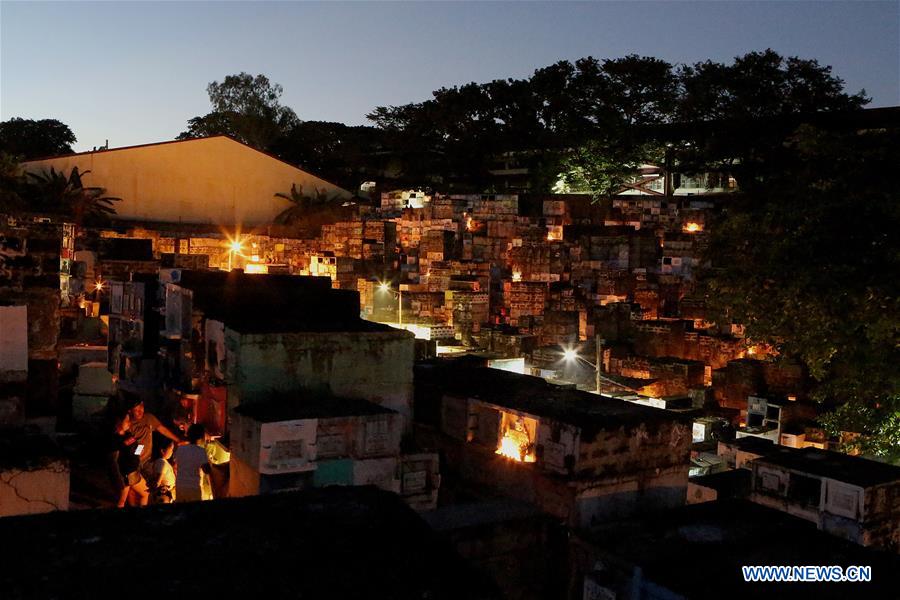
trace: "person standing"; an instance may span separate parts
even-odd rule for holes
[[[209,494],[204,492],[203,479],[210,473],[210,466],[206,449],[203,445],[206,441],[207,437],[205,429],[202,424],[192,424],[188,430],[188,444],[178,447],[175,453],[177,502],[186,502],[210,499]]]
[[[140,465],[142,472],[147,472],[146,468],[152,456],[153,444],[153,432],[157,431],[164,436],[177,443],[183,443],[182,439],[159,421],[155,415],[146,411],[143,401],[138,398],[129,411],[131,419],[131,430],[138,442],[143,448],[140,458]]]
[[[143,449],[130,428],[130,417],[128,413],[121,413],[114,417],[113,428],[108,449],[108,460],[112,482],[117,495],[116,499],[117,507],[123,508],[130,496],[134,498],[135,503],[141,506],[147,505],[149,497],[147,485],[140,471],[140,455]]]
[[[175,502],[176,493],[176,475],[171,463],[175,445],[173,441],[166,439],[158,447],[156,453],[158,457],[150,464],[150,496],[152,504],[162,504]]]

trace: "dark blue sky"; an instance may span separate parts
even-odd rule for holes
[[[237,72],[263,73],[284,87],[283,103],[293,107],[301,119],[365,123],[365,114],[375,106],[424,100],[438,87],[497,78],[528,76],[534,69],[564,59],[617,57],[630,53],[660,57],[674,63],[711,59],[726,61],[739,54],[771,47],[783,54],[815,59],[832,66],[853,93],[865,87],[875,106],[900,105],[900,2],[680,2],[492,3],[282,2],[212,3],[161,2],[149,3],[105,2],[24,3],[0,1],[0,117],[57,118],[70,125],[78,138],[77,149],[88,149],[108,138],[112,147],[171,139],[184,129],[187,118],[208,112],[207,83]]]

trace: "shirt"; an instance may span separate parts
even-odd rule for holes
[[[178,466],[176,481],[176,489],[183,489],[190,488],[193,489],[199,489],[201,484],[200,467],[209,464],[206,450],[204,448],[194,444],[188,444],[190,445],[180,446],[176,449],[175,456],[175,460]]]
[[[132,420],[130,428],[132,433],[137,440],[138,444],[144,445],[140,456],[140,465],[145,465],[151,457],[153,432],[161,426],[161,422],[151,413],[145,412],[143,416],[140,420]]]
[[[176,482],[175,472],[167,459],[159,458],[153,461],[152,470],[152,477],[151,484],[155,484],[158,479],[159,483],[159,488],[171,490],[175,488]]]
[[[129,474],[138,470],[139,466],[139,459],[135,452],[138,443],[132,431],[129,431],[124,434],[113,433],[110,439],[109,447],[110,465],[112,475],[115,482],[120,488],[124,484]]]

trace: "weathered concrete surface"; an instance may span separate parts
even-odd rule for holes
[[[28,345],[28,359],[33,360],[48,360],[57,358],[57,343],[60,331],[59,306],[59,290],[54,288],[40,287],[33,287],[21,291],[17,291],[7,288],[0,288],[0,303],[10,303],[27,305]]]
[[[68,464],[64,461],[58,460],[32,470],[14,468],[0,471],[0,517],[7,516],[41,513],[59,510],[68,510],[69,500],[69,486],[70,472]]]
[[[414,340],[412,335],[404,331],[255,334],[240,334],[232,330],[226,330],[226,367],[229,381],[228,402],[229,411],[240,403],[262,400],[273,391],[294,391],[300,389],[327,389],[333,396],[364,399],[396,411],[402,415],[405,424],[409,425],[412,407]]]

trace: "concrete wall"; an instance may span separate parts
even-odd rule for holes
[[[16,305],[27,305],[27,321],[28,325],[27,338],[28,360],[51,360],[56,361],[58,357],[57,345],[60,331],[60,321],[59,308],[60,300],[58,288],[42,287],[31,287],[19,292],[9,288],[0,288],[0,303]]]
[[[14,380],[24,379],[27,375],[28,361],[28,342],[27,305],[13,305],[11,306],[0,306],[0,381],[13,379]]]
[[[23,163],[23,168],[30,172],[42,172],[54,168],[67,174],[76,166],[82,171],[92,171],[82,179],[85,185],[104,187],[108,195],[123,198],[116,204],[117,218],[134,220],[195,223],[213,223],[229,226],[270,224],[276,215],[292,204],[288,200],[273,198],[275,193],[289,193],[292,184],[302,185],[305,193],[314,194],[314,188],[324,190],[331,196],[350,197],[350,193],[317,177],[226,137],[219,137],[139,146],[73,155]]]
[[[57,461],[48,464],[39,469],[29,470],[11,469],[0,472],[0,517],[50,512],[56,510],[68,510],[69,500],[70,470],[65,462]]]
[[[580,492],[576,500],[576,513],[570,520],[583,528],[589,528],[593,525],[652,512],[658,512],[683,506],[686,501],[688,479],[686,465],[669,467],[665,469],[651,468],[615,477],[606,478],[590,483],[590,487]]]
[[[653,469],[657,471],[670,467],[684,468],[684,481],[682,485],[686,490],[690,450],[692,439],[689,423],[674,421],[654,423],[642,423],[634,427],[623,427],[599,431],[592,441],[582,434],[576,466],[576,473],[584,477],[600,475],[604,476],[628,474]]]
[[[255,495],[259,494],[260,482],[260,476],[258,471],[236,456],[232,453],[231,459],[229,465],[229,480],[228,497],[239,497]]]
[[[715,501],[718,497],[718,492],[714,489],[710,487],[706,487],[689,481],[687,488],[687,493],[686,504],[694,504]]]
[[[873,545],[891,549],[896,552],[900,552],[900,482],[893,482],[866,489],[863,505],[863,517],[866,522],[866,530],[863,535],[862,545]]]
[[[260,429],[261,444],[259,450],[259,469],[262,474],[271,474],[311,470],[315,469],[316,451],[316,437],[317,419],[306,419],[266,423],[262,423]]]
[[[226,328],[226,362],[229,411],[240,403],[264,399],[273,391],[293,391],[301,388],[316,389],[328,388],[333,395],[340,397],[361,398],[397,411],[403,416],[405,426],[409,424],[411,416],[413,381],[414,336],[406,331],[261,334],[241,334]]]

